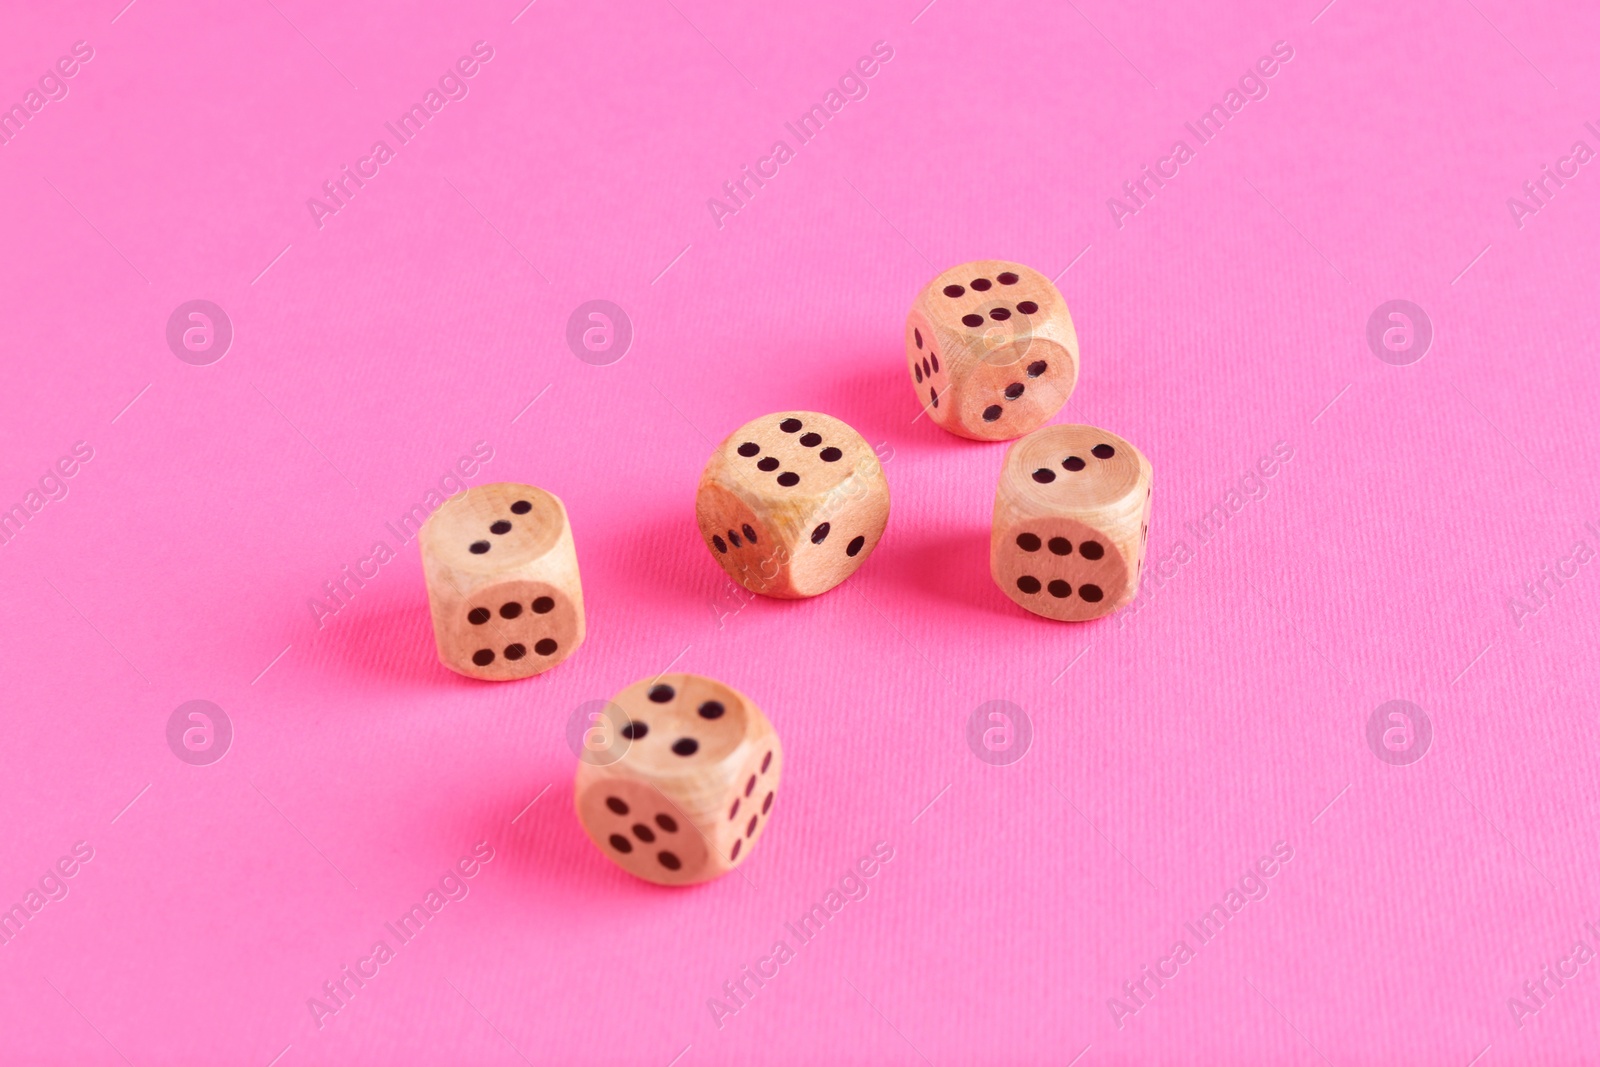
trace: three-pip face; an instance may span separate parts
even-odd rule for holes
[[[889,497],[881,466],[867,442],[843,421],[815,411],[778,412],[752,421],[730,435],[716,450],[703,473],[697,495],[697,520],[707,549],[726,572],[748,590],[780,598],[809,597],[828,590],[855,571],[876,546],[887,521]]]
[[[1019,605],[1036,614],[1065,622],[1098,618],[1119,609],[1136,595],[1147,538],[1150,500],[1150,465],[1136,448],[1118,436],[1091,426],[1052,426],[1036,432],[1010,448],[997,489],[991,544],[991,573],[998,587]]]
[[[498,483],[472,489],[448,499],[425,523],[420,536],[439,657],[447,667],[467,676],[490,680],[505,680],[537,674],[562,661],[584,638],[582,600],[571,536],[564,507],[556,497],[536,487],[514,483]]]
[[[747,858],[763,834],[779,787],[783,758],[777,735],[761,710],[734,689],[712,679],[690,674],[671,674],[634,684],[614,697],[607,722],[592,727],[581,756],[575,786],[576,812],[589,837],[607,858],[631,874],[658,884],[679,885],[700,883],[727,872]]]
[[[984,259],[948,269],[927,285],[914,302],[906,324],[906,356],[917,399],[934,422],[954,434],[980,440],[1004,440],[1027,434],[1055,415],[1073,391],[1078,375],[1078,341],[1067,305],[1049,278],[1023,265]]]

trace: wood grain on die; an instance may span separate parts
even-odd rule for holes
[[[1038,430],[1009,447],[996,492],[991,535],[991,573],[1000,590],[1028,611],[1055,620],[1078,621],[1106,616],[1128,603],[1137,593],[1148,537],[1152,474],[1149,462],[1131,443],[1107,431],[1084,425],[1057,425]]]
[[[1079,364],[1079,343],[1066,302],[1049,278],[1025,266],[1000,260],[980,260],[953,267],[937,276],[919,293],[907,317],[905,341],[909,374],[919,403],[936,424],[954,434],[976,440],[1003,440],[1019,437],[1043,425],[1060,410],[1076,386]]]
[[[600,852],[628,873],[660,885],[688,885],[716,878],[744,862],[764,834],[780,782],[784,756],[776,731],[757,705],[733,688],[703,676],[680,673],[634,683],[612,699],[605,721],[592,725],[586,737],[574,784],[574,803],[580,822]]]
[[[585,623],[582,592],[572,533],[565,508],[556,496],[536,487],[512,482],[479,486],[449,498],[423,525],[419,539],[438,655],[444,666],[471,678],[508,681],[544,672],[571,655],[585,639]]]
[[[711,556],[737,582],[753,592],[784,599],[811,597],[833,588],[856,571],[877,545],[889,517],[889,492],[882,468],[870,445],[848,424],[820,412],[790,411],[763,416],[739,428],[716,448],[700,478],[696,503],[697,522]]]

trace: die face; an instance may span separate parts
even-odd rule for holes
[[[1107,534],[1072,518],[1056,517],[1027,521],[1010,528],[994,540],[991,550],[991,572],[998,586],[1019,605],[1034,614],[1063,621],[1082,621],[1101,617],[1126,604],[1131,588],[1128,560]]]
[[[771,509],[825,495],[850,480],[860,463],[877,461],[866,441],[847,424],[823,413],[791,410],[764,416],[741,426],[720,445],[714,459],[720,458],[727,473],[728,487],[754,502],[766,502]]]
[[[719,482],[703,483],[697,495],[697,518],[703,538],[719,564],[737,583],[754,592],[777,596],[788,595],[787,564],[790,558],[789,546],[781,537],[782,532],[754,510],[738,495],[729,491]]]
[[[754,848],[764,832],[775,802],[782,772],[782,752],[774,737],[772,745],[757,746],[735,777],[718,828],[712,836],[718,843],[718,853],[726,858],[729,870],[740,863]]]
[[[595,845],[622,869],[642,879],[662,885],[684,885],[698,883],[710,876],[711,849],[703,831],[657,787],[645,781],[623,778],[606,778],[594,781],[576,797],[579,820]]]
[[[1148,498],[1148,464],[1131,444],[1113,433],[1087,425],[1057,425],[1040,430],[1010,448],[1001,476],[1013,493],[1043,513],[1088,512],[1121,506],[1136,494]]]
[[[496,483],[472,488],[447,500],[425,523],[421,536],[423,551],[452,569],[481,574],[492,574],[521,566],[548,553],[560,538],[566,526],[565,510],[555,496],[537,487],[515,483]]]
[[[1066,303],[1049,279],[1023,265],[986,259],[949,269],[928,285],[913,306],[907,322],[906,343],[908,367],[920,402],[938,424],[951,432],[978,440],[1012,439],[1032,431],[1059,412],[1077,382],[1077,338]]]
[[[732,578],[751,591],[782,598],[811,597],[831,588],[852,574],[871,553],[888,521],[888,488],[876,456],[865,440],[844,422],[818,412],[792,411],[763,416],[738,429],[717,448],[703,474],[697,498],[697,520],[709,552]]]
[[[691,884],[717,877],[745,861],[765,830],[781,779],[782,751],[777,736],[761,711],[735,690],[712,679],[690,674],[672,674],[634,684],[613,699],[604,724],[591,727],[605,736],[586,739],[574,788],[579,819],[601,852],[631,874],[659,884]]]
[[[468,596],[446,597],[435,608],[435,630],[442,663],[465,676],[488,680],[506,680],[540,674],[564,660],[582,642],[582,619],[571,600],[562,590],[545,582],[514,580],[484,586]]]
[[[949,426],[965,436],[981,440],[1009,440],[1034,431],[1059,412],[1072,391],[1077,375],[1059,371],[1075,363],[1070,352],[1046,338],[1024,338],[989,352],[981,362],[974,363],[949,396]]]
[[[951,381],[947,354],[943,358],[937,349],[941,348],[933,322],[915,305],[908,318],[906,330],[908,367],[919,402],[934,421],[942,426],[950,417],[952,409],[949,400]]]
[[[638,682],[619,693],[612,701],[624,718],[616,727],[622,741],[628,742],[621,756],[611,764],[621,770],[659,782],[704,775],[708,768],[719,767],[743,743],[751,731],[752,711],[743,697],[730,687],[709,678],[684,673]]]
[[[842,496],[810,514],[807,520],[810,524],[790,551],[788,574],[790,587],[800,596],[813,596],[833,588],[854,573],[873,551],[882,535],[887,521],[887,491],[880,476],[873,484],[863,480],[863,492],[853,497]]]

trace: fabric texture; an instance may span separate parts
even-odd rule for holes
[[[1566,1064],[1592,1055],[1600,938],[1595,711],[1600,532],[1596,271],[1600,263],[1599,10],[1579,3],[1112,3],[834,2],[239,4],[16,4],[0,37],[5,387],[0,393],[0,678],[6,738],[0,750],[0,1060],[8,1064],[1261,1064]],[[1058,280],[1081,338],[1081,379],[1059,421],[1099,425],[1138,445],[1154,466],[1153,514],[1142,596],[1114,618],[1075,626],[1027,616],[988,577],[989,517],[1005,447],[956,439],[922,417],[901,349],[905,315],[920,286],[954,263],[1013,259]],[[782,735],[786,764],[769,831],[737,874],[677,892],[630,879],[596,852],[572,813],[573,732],[586,704],[671,668],[714,676],[756,700]],[[714,445],[759,414],[823,410],[853,425],[880,454],[893,502],[883,542],[848,583],[816,599],[780,603],[730,587],[694,528],[694,486]],[[569,508],[587,606],[587,643],[553,672],[514,684],[471,683],[436,662],[414,529],[445,493],[502,479],[544,486]]]

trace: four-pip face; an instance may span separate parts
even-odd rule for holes
[[[614,697],[604,722],[592,726],[581,756],[575,786],[577,816],[597,848],[626,872],[658,884],[681,885],[702,882],[727,872],[747,858],[764,831],[778,790],[784,756],[776,734],[761,710],[736,690],[712,679],[690,674],[672,674],[634,684]]]
[[[933,421],[954,434],[980,440],[1004,440],[1031,432],[1056,414],[1074,389],[1078,372],[1078,341],[1066,303],[1050,280],[1024,265],[984,259],[954,267],[939,275],[918,295],[907,318],[906,335],[907,364],[918,401]]]
[[[865,440],[843,421],[818,412],[792,411],[763,416],[738,429],[717,448],[702,475],[697,496],[697,519],[704,541],[716,562],[736,581],[751,591],[782,598],[809,597],[828,590],[855,571],[876,546],[888,518],[888,488],[876,456]]]
[[[1126,440],[1092,426],[1052,426],[1035,432],[1009,449],[997,491],[991,543],[991,573],[999,588],[1028,611],[1057,620],[1079,621],[1105,616],[1128,602],[1136,593],[1148,531],[1150,468],[1148,461]]]
[[[445,666],[470,677],[501,681],[540,673],[567,657],[585,637],[581,592],[571,534],[564,508],[558,498],[536,487],[514,483],[499,483],[474,488],[449,499],[425,522],[420,536],[439,655]]]

